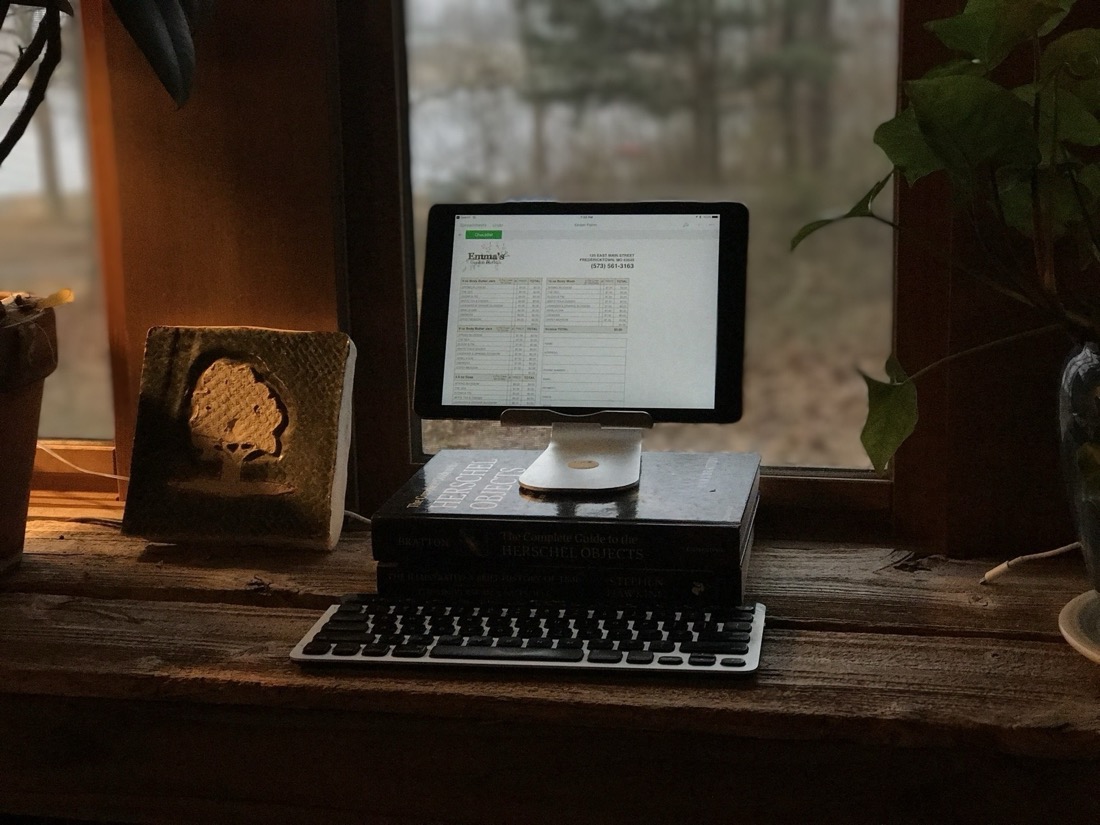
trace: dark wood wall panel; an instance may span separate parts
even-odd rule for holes
[[[176,107],[104,0],[85,0],[88,41],[104,45],[88,56],[93,118],[110,117],[97,144],[97,186],[115,210],[102,224],[116,372],[116,439],[120,472],[128,469],[143,343],[147,328],[157,324],[252,325],[293,329],[337,329],[338,239],[333,196],[339,176],[332,90],[335,76],[334,15],[331,2],[222,0],[197,37],[197,70],[191,99],[181,110]]]
[[[419,451],[419,420],[411,417],[410,363],[416,327],[415,286],[413,279],[412,224],[408,176],[407,99],[404,78],[402,4],[397,0],[377,0],[369,3],[338,3],[339,96],[343,150],[343,215],[345,220],[348,328],[363,357],[359,365],[355,396],[357,429],[354,449],[360,511],[369,515],[411,475],[413,446]]]

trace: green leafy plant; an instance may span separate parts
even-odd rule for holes
[[[967,228],[983,260],[980,270],[955,259],[950,263],[1000,293],[1035,309],[1041,325],[1025,335],[1060,326],[1080,341],[1100,339],[1100,28],[1063,29],[1062,24],[1076,0],[968,0],[960,15],[927,23],[927,28],[956,55],[921,78],[903,83],[905,103],[899,115],[877,127],[873,138],[894,167],[847,214],[806,224],[791,241],[792,250],[811,234],[838,221],[869,217],[905,231],[874,211],[875,200],[895,175],[908,187],[931,175],[947,176],[958,226]],[[917,378],[947,362],[1011,340],[1007,338],[954,354],[909,376],[893,354],[887,362],[885,382],[861,373],[868,387],[868,415],[861,439],[877,473],[885,473],[895,452],[917,426]],[[1028,74],[1026,83],[1002,82],[1026,64]]]
[[[156,73],[165,89],[181,107],[186,101],[190,92],[195,62],[192,32],[212,11],[214,0],[110,0],[115,12]],[[24,133],[33,115],[44,98],[50,77],[60,61],[62,44],[61,30],[63,14],[73,16],[74,10],[70,0],[41,0],[37,2],[16,2],[0,0],[0,27],[14,9],[24,7],[35,10],[37,25],[31,41],[20,48],[13,67],[0,83],[0,106],[6,101],[36,64],[37,68],[22,107],[0,141],[0,165],[4,161]]]

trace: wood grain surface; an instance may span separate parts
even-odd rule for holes
[[[749,591],[769,609],[760,671],[736,681],[466,669],[315,670],[298,668],[286,655],[326,606],[343,593],[374,588],[369,533],[348,534],[331,554],[266,549],[156,546],[120,536],[110,523],[74,522],[63,517],[86,512],[103,519],[119,512],[109,501],[86,511],[59,496],[35,501],[23,564],[0,583],[0,812],[122,821],[343,822],[738,822],[1097,821],[1100,799],[1092,790],[1100,768],[1100,670],[1065,644],[1056,630],[1060,606],[1087,587],[1081,560],[1074,555],[1018,568],[991,586],[977,583],[992,561],[910,557],[888,546],[760,541],[752,553]]]

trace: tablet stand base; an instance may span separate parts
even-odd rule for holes
[[[591,416],[571,417],[549,411],[508,410],[500,418],[504,426],[552,424],[549,446],[519,478],[521,488],[538,492],[606,492],[629,489],[638,485],[640,479],[643,427],[652,427],[652,420],[647,413],[621,412],[598,413]]]

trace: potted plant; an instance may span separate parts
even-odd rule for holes
[[[66,291],[42,300],[25,294],[0,293],[0,421],[4,422],[3,443],[3,471],[0,475],[0,571],[15,565],[21,558],[44,380],[57,367],[57,343],[53,306],[71,300],[71,293]]]
[[[115,12],[156,73],[162,84],[180,107],[189,97],[195,64],[195,54],[192,32],[213,10],[214,0],[158,0],[154,2],[133,2],[129,0],[110,0]],[[38,107],[44,99],[50,78],[60,61],[62,14],[73,16],[74,10],[70,0],[41,0],[37,2],[0,2],[0,27],[8,15],[20,7],[38,9],[39,20],[31,41],[21,48],[12,68],[0,84],[0,106],[15,91],[33,66],[38,65],[21,108],[0,141],[0,165],[24,133]]]
[[[0,292],[0,419],[3,429],[0,439],[0,571],[13,566],[21,559],[44,380],[57,366],[57,344],[53,306],[71,300],[71,293],[65,290],[45,299],[17,292]],[[112,1],[115,11],[158,75],[165,88],[181,106],[188,97],[194,66],[194,50],[190,30],[211,10],[213,0],[159,0],[155,2]],[[0,165],[19,141],[44,98],[51,75],[60,61],[62,14],[74,14],[70,0],[42,0],[38,2],[0,2],[0,27],[10,12],[33,10],[38,22],[30,41],[22,45],[7,75],[0,80],[0,105],[4,104],[26,78],[30,78],[25,99],[4,135],[0,135]],[[18,285],[0,285],[0,289],[15,289]]]
[[[806,224],[792,240],[792,250],[811,234],[841,219],[870,218],[894,225],[874,211],[874,201],[896,175],[909,187],[928,175],[944,176],[950,185],[953,208],[981,253],[981,268],[961,259],[949,262],[996,291],[1034,309],[1036,333],[1057,325],[1065,330],[1080,350],[1092,351],[1100,337],[1100,205],[1100,29],[1062,29],[1061,23],[1077,0],[969,0],[958,15],[929,23],[927,28],[956,55],[919,78],[903,84],[905,103],[898,115],[878,127],[873,138],[894,166],[847,214]],[[869,403],[862,441],[876,471],[884,474],[896,449],[914,430],[917,420],[917,390],[921,376],[956,358],[973,355],[1004,340],[959,353],[910,373],[893,355],[887,360],[885,382],[866,375]],[[1100,427],[1091,446],[1069,463],[1074,472],[1081,461],[1100,482]],[[1026,68],[1025,82],[1013,82],[1023,64]]]

